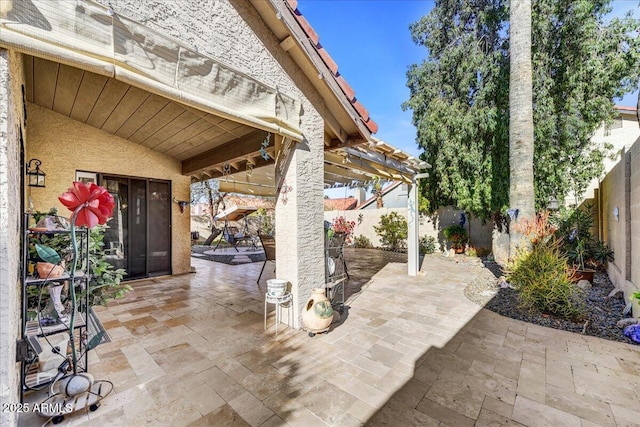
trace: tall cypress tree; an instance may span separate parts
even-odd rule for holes
[[[413,122],[417,129],[417,142],[425,151],[422,157],[434,166],[423,190],[433,210],[445,204],[453,204],[479,217],[487,218],[494,212],[505,212],[508,205],[509,176],[508,153],[508,100],[509,94],[508,13],[506,0],[438,0],[431,12],[410,27],[413,41],[426,48],[427,58],[420,64],[410,66],[407,74],[410,97],[402,106],[413,111]],[[613,99],[634,90],[640,76],[640,21],[627,17],[606,22],[610,0],[532,0],[532,45],[534,142],[534,182],[537,208],[545,207],[551,195],[562,201],[573,189],[580,193],[590,180],[602,172],[601,160],[608,150],[591,144],[591,137],[602,122],[614,118]]]

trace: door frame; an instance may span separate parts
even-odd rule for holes
[[[151,277],[155,277],[168,275],[172,275],[172,260],[173,238],[172,234],[173,224],[172,222],[173,218],[171,206],[172,180],[135,176],[101,172],[97,172],[98,184],[103,185],[105,177],[112,178],[145,181],[145,201],[146,205],[145,232],[145,274],[140,276],[130,277],[125,276],[124,280],[137,280]],[[168,194],[169,198],[167,202],[169,209],[169,238],[168,255],[169,261],[168,270],[159,272],[149,273],[149,218],[151,214],[149,207],[149,182],[159,182],[168,184]],[[127,253],[127,268],[130,263],[130,250]],[[128,185],[128,193],[127,198],[130,199],[131,185]],[[127,239],[131,238],[129,233]]]

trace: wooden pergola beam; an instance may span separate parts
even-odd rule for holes
[[[260,156],[260,148],[262,148],[262,143],[266,137],[267,132],[261,131],[256,131],[246,136],[227,143],[186,160],[182,161],[182,175],[193,175],[208,169],[215,169],[226,162],[233,162],[239,165],[246,163],[247,156]],[[271,146],[266,149],[272,152],[275,147]]]
[[[325,151],[330,150],[334,150],[340,148],[344,148],[351,147],[367,143],[368,141],[362,138],[357,136],[352,135],[347,137],[345,141],[341,141],[340,139],[335,138],[325,142],[325,146],[324,147]]]

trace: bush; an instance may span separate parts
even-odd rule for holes
[[[373,248],[373,246],[370,240],[370,239],[363,235],[359,235],[354,238],[354,247],[357,248]]]
[[[380,237],[383,248],[394,251],[400,251],[406,249],[406,241],[408,230],[407,222],[405,218],[401,216],[396,212],[392,212],[387,215],[382,215],[378,226],[374,226],[375,233]]]
[[[443,229],[443,234],[446,239],[451,242],[451,247],[455,249],[458,248],[463,248],[467,242],[468,238],[467,230],[462,226],[458,224],[451,224]]]
[[[96,226],[89,231],[90,237],[90,248],[91,282],[89,288],[89,293],[90,305],[101,305],[106,306],[110,300],[122,298],[133,289],[131,286],[121,281],[127,272],[123,269],[116,269],[111,264],[106,261],[104,247],[104,231],[107,226]]]
[[[519,251],[514,260],[507,269],[507,280],[514,285],[518,293],[521,308],[529,310],[536,310],[570,320],[580,320],[584,315],[585,301],[586,297],[584,291],[576,286],[570,279],[568,271],[567,258],[561,255],[559,244],[555,239],[548,242],[535,245],[531,251]]]
[[[422,236],[419,241],[419,249],[420,253],[425,254],[431,254],[435,252],[436,248],[436,241],[435,237],[431,236]]]

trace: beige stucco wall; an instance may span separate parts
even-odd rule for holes
[[[608,263],[607,272],[614,285],[623,291],[627,301],[634,292],[639,290],[638,284],[640,280],[640,228],[640,139],[625,153],[623,152],[618,162],[606,176],[600,184],[600,202],[599,214],[601,218],[603,241],[609,245],[614,252],[615,260]],[[640,306],[634,300],[634,316],[640,316]],[[616,208],[619,214],[617,219],[614,214]]]
[[[212,57],[236,69],[301,101],[303,111],[301,127],[305,140],[294,146],[282,175],[286,178],[287,190],[286,197],[277,197],[276,204],[277,266],[278,277],[291,281],[294,300],[294,326],[299,326],[299,315],[313,288],[324,283],[323,244],[323,166],[324,124],[321,114],[325,108],[322,99],[308,79],[284,49],[280,46],[280,42],[266,26],[249,1],[243,0],[185,0],[141,2],[137,0],[98,0],[105,5],[111,4],[115,11],[158,31],[171,36],[195,48],[198,52]]]
[[[75,178],[75,171],[79,170],[147,178],[170,180],[172,196],[179,200],[190,200],[190,178],[181,175],[181,163],[177,160],[71,119],[34,104],[28,104],[29,132],[29,140],[27,146],[27,159],[37,158],[42,161],[41,169],[46,173],[46,188],[31,188],[30,192],[35,210],[46,211],[55,206],[61,215],[68,216],[69,212],[58,200],[58,196],[68,189]],[[172,204],[172,270],[175,275],[190,272],[190,214],[188,209],[181,213],[177,204]]]
[[[619,154],[622,149],[628,150],[640,136],[640,127],[634,113],[630,112],[625,112],[616,119],[617,127],[615,128],[607,129],[604,125],[597,129],[591,139],[592,143],[602,147],[605,144],[610,144],[613,148],[613,153]],[[598,188],[598,178],[591,181],[587,189],[581,199],[588,199],[594,197],[594,189]],[[604,158],[603,163],[605,176],[618,163],[617,159]],[[573,202],[572,197],[570,201]]]
[[[19,403],[19,388],[18,367],[15,361],[16,349],[16,341],[20,335],[21,301],[20,266],[21,219],[20,210],[20,179],[21,171],[19,134],[22,127],[23,137],[27,135],[24,124],[22,91],[21,86],[24,82],[24,74],[22,66],[22,56],[16,53],[0,49],[0,402],[4,409],[4,403]],[[17,411],[4,411],[0,412],[0,426],[12,426],[17,424]]]
[[[624,165],[624,157],[616,166],[612,168],[601,183],[600,186],[602,197],[601,213],[603,228],[603,241],[608,244],[614,252],[615,256],[614,261],[608,263],[608,271],[613,281],[619,285],[624,282],[626,268],[625,264],[626,256],[625,222],[626,218],[625,211],[625,197],[624,190],[625,186]],[[614,209],[618,207],[619,219],[614,218]]]

